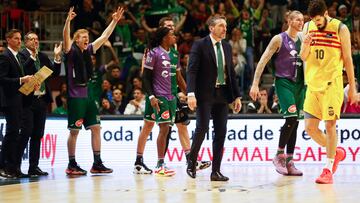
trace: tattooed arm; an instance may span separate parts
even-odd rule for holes
[[[278,51],[281,45],[282,41],[281,36],[279,35],[277,35],[273,37],[262,56],[261,56],[260,60],[257,65],[253,81],[252,86],[249,93],[250,97],[255,101],[256,101],[259,91],[259,84],[260,78],[266,65],[273,55],[274,53]]]
[[[303,30],[303,34],[304,38],[302,42],[300,53],[300,55],[301,59],[305,62],[310,53],[310,44],[312,41],[312,34],[308,33],[309,22],[307,22],[304,26]]]

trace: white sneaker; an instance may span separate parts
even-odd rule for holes
[[[176,174],[176,171],[167,167],[164,162],[161,166],[155,168],[155,175],[158,176],[166,177],[170,177]]]
[[[139,163],[135,163],[133,173],[136,174],[152,174],[153,171],[146,166],[143,162]]]

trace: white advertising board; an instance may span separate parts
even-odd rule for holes
[[[240,164],[247,163],[254,163],[258,164],[271,162],[277,148],[279,135],[279,131],[284,122],[284,119],[228,119],[227,132],[224,151],[223,163]],[[133,165],[136,155],[136,149],[138,136],[143,124],[143,120],[105,120],[101,122],[102,127],[101,131],[102,145],[101,156],[106,165],[113,166],[125,165],[129,166]],[[65,167],[68,161],[67,148],[67,139],[69,133],[67,129],[67,120],[63,118],[57,119],[49,118],[46,122],[45,134],[42,140],[41,147],[41,154],[40,167],[46,168],[57,167]],[[360,119],[343,119],[338,122],[337,129],[339,142],[339,146],[344,148],[346,152],[346,157],[343,163],[359,164],[360,155],[360,131],[358,125]],[[320,147],[304,132],[304,122],[300,121],[298,133],[296,149],[294,155],[294,159],[299,162],[306,163],[322,163],[326,159],[325,148]],[[83,166],[91,166],[93,158],[91,146],[91,136],[90,131],[81,130],[78,138],[76,152],[76,160]],[[179,141],[176,127],[174,127],[166,158],[166,162],[172,166],[181,165],[185,164],[185,156]],[[144,158],[147,164],[153,168],[157,160],[156,141],[159,127],[155,126],[146,144]],[[209,132],[206,137],[199,153],[199,159],[204,160],[212,160],[212,143],[213,127],[210,120]],[[0,119],[0,139],[5,135],[5,127],[6,123],[4,119]],[[188,127],[190,137],[194,133],[196,121],[192,120]],[[26,149],[23,159],[23,168],[28,167],[28,149]],[[324,129],[323,123],[320,128]]]

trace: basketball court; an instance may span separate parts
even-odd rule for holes
[[[275,172],[272,164],[249,164],[243,165],[223,164],[222,168],[223,174],[230,178],[230,182],[210,182],[209,177],[211,172],[210,168],[199,172],[197,179],[192,179],[185,173],[186,165],[175,167],[177,174],[172,177],[158,177],[154,175],[133,175],[132,167],[114,167],[114,173],[109,175],[90,175],[79,177],[69,177],[65,175],[64,168],[47,169],[49,176],[40,178],[28,178],[12,180],[0,179],[0,202],[117,202],[217,202],[316,202],[324,202],[328,203],[337,202],[359,202],[360,196],[360,169],[357,165],[347,164],[341,164],[334,177],[334,185],[319,185],[314,182],[315,178],[321,173],[322,164],[297,164],[298,168],[304,171],[304,176],[300,177],[283,176]]]

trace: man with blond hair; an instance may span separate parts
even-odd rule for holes
[[[69,10],[63,31],[65,60],[66,74],[68,89],[68,127],[70,133],[67,145],[68,145],[69,164],[66,170],[66,174],[71,175],[86,175],[87,171],[80,168],[75,159],[75,154],[76,142],[79,131],[84,124],[85,129],[90,129],[92,137],[92,146],[94,158],[94,162],[90,172],[93,173],[112,173],[113,170],[104,166],[100,157],[101,142],[100,133],[100,123],[99,112],[94,99],[88,96],[88,89],[87,85],[93,69],[91,59],[91,54],[93,54],[102,46],[112,33],[117,23],[122,17],[124,10],[120,6],[112,15],[112,20],[101,36],[91,43],[89,43],[89,32],[84,29],[77,30],[74,34],[73,41],[70,37],[70,23],[75,18],[76,14],[73,7]]]

